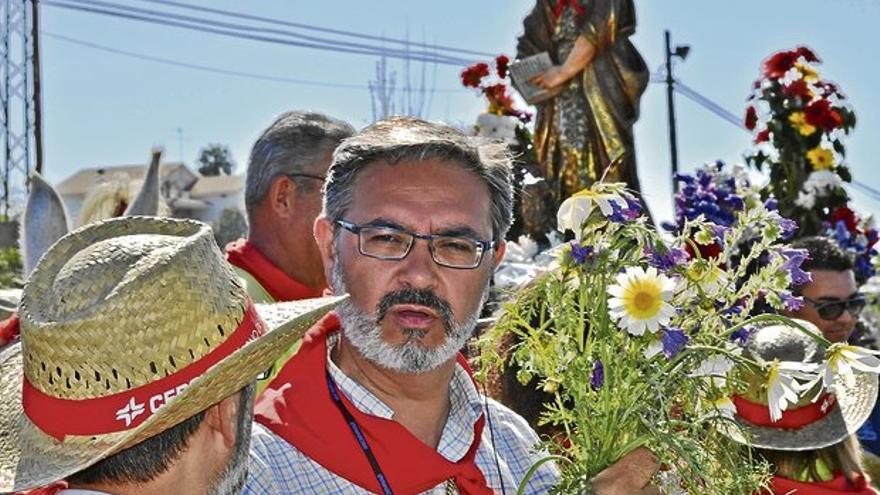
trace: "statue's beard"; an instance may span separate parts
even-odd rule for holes
[[[483,305],[489,294],[488,279],[476,310],[460,322],[455,320],[449,303],[438,296],[430,289],[414,289],[408,288],[386,294],[381,299],[375,315],[361,310],[349,299],[345,300],[336,310],[341,322],[343,335],[363,357],[377,365],[391,370],[406,373],[423,373],[433,370],[453,358],[461,350],[472,335]],[[429,347],[422,343],[426,331],[419,329],[402,329],[407,339],[403,344],[393,345],[382,340],[380,324],[388,309],[395,304],[417,304],[432,308],[437,312],[444,325],[445,339],[439,346]],[[342,269],[337,259],[334,263],[331,275],[331,284],[336,294],[342,294],[347,292]]]

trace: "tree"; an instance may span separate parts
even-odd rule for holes
[[[225,247],[228,243],[236,240],[242,237],[246,236],[248,228],[247,222],[242,212],[235,208],[227,208],[222,210],[219,216],[212,225],[214,232],[215,241],[221,248]]]
[[[228,147],[220,144],[211,144],[201,149],[198,160],[199,166],[198,171],[204,176],[217,176],[223,173],[230,175],[235,165],[234,160]]]

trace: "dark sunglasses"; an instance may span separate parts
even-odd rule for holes
[[[811,305],[822,319],[830,321],[835,320],[841,316],[844,311],[849,311],[853,317],[857,317],[865,307],[867,302],[866,297],[862,294],[857,294],[847,299],[827,300],[816,301],[804,296],[804,300]]]

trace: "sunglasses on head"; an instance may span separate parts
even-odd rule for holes
[[[804,300],[812,306],[823,320],[835,320],[841,316],[844,311],[849,311],[853,317],[857,317],[867,304],[866,297],[862,294],[857,294],[847,299],[815,300],[805,297]]]

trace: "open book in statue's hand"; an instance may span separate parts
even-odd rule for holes
[[[547,90],[531,82],[531,79],[547,70],[554,65],[547,51],[514,61],[509,67],[510,74],[515,88],[526,101],[528,103],[533,105],[544,101],[554,97],[560,92],[561,87],[551,90]]]

